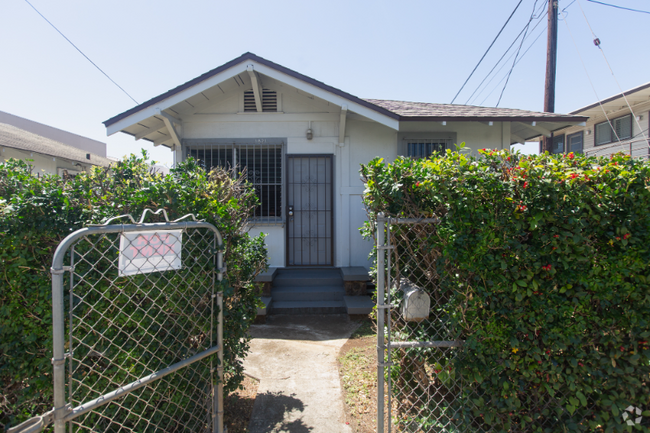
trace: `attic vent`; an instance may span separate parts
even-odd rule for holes
[[[267,89],[263,89],[262,94],[262,112],[277,112],[277,92]],[[254,94],[253,90],[249,90],[244,92],[244,112],[257,112]]]

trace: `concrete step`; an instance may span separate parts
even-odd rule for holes
[[[343,287],[339,285],[331,286],[291,286],[273,287],[271,293],[273,301],[342,301],[345,294],[345,291]]]
[[[279,269],[276,273],[273,280],[273,287],[304,286],[328,286],[343,285],[343,280],[339,269]]]
[[[271,314],[292,314],[296,315],[303,314],[347,314],[347,309],[344,301],[277,301],[273,300],[270,309]]]
[[[375,305],[370,296],[345,296],[344,300],[348,314],[361,314],[365,315],[371,313],[373,308]]]

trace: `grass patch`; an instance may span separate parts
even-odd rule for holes
[[[376,431],[377,396],[377,370],[376,339],[375,326],[372,320],[367,318],[362,320],[360,327],[354,332],[348,341],[341,349],[338,360],[340,378],[346,410],[346,420],[356,433],[368,433]]]

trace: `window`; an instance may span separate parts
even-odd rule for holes
[[[575,153],[583,153],[583,131],[577,133],[569,135],[567,137],[568,151]]]
[[[552,145],[551,150],[553,154],[565,153],[564,152],[564,143],[565,137],[564,135],[560,135],[558,136],[554,136],[552,139]]]
[[[449,139],[405,139],[407,146],[407,156],[416,159],[428,157],[435,153],[444,153],[446,149],[450,147],[453,141]]]
[[[262,112],[277,112],[277,92],[267,89],[262,89]],[[244,92],[244,112],[257,112],[257,109],[255,101],[254,90],[249,90]]]
[[[248,182],[253,185],[260,203],[255,212],[255,216],[261,219],[274,220],[282,218],[282,206],[283,144],[265,144],[265,138],[249,143],[237,143],[229,144],[187,143],[186,156],[195,158],[203,163],[208,170],[214,167],[229,169],[236,166],[238,172],[246,172]]]
[[[603,122],[595,125],[595,145],[601,145],[617,141],[628,139],[632,137],[632,115],[627,115],[611,120],[611,127],[609,122]]]

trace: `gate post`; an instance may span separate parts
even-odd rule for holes
[[[65,272],[62,266],[55,268],[56,264],[51,268],[52,278],[52,302],[53,314],[52,318],[53,322],[53,356],[52,360],[53,368],[53,382],[54,387],[53,391],[54,415],[54,429],[55,433],[65,433],[65,424],[63,420],[65,414],[63,410],[65,406],[65,365],[64,342],[64,307],[63,284],[63,273]]]
[[[377,378],[378,382],[377,403],[377,433],[384,433],[384,406],[385,402],[384,391],[384,356],[385,352],[384,337],[384,330],[385,308],[384,302],[385,294],[385,244],[384,236],[385,230],[385,221],[384,214],[380,213],[377,217]]]

